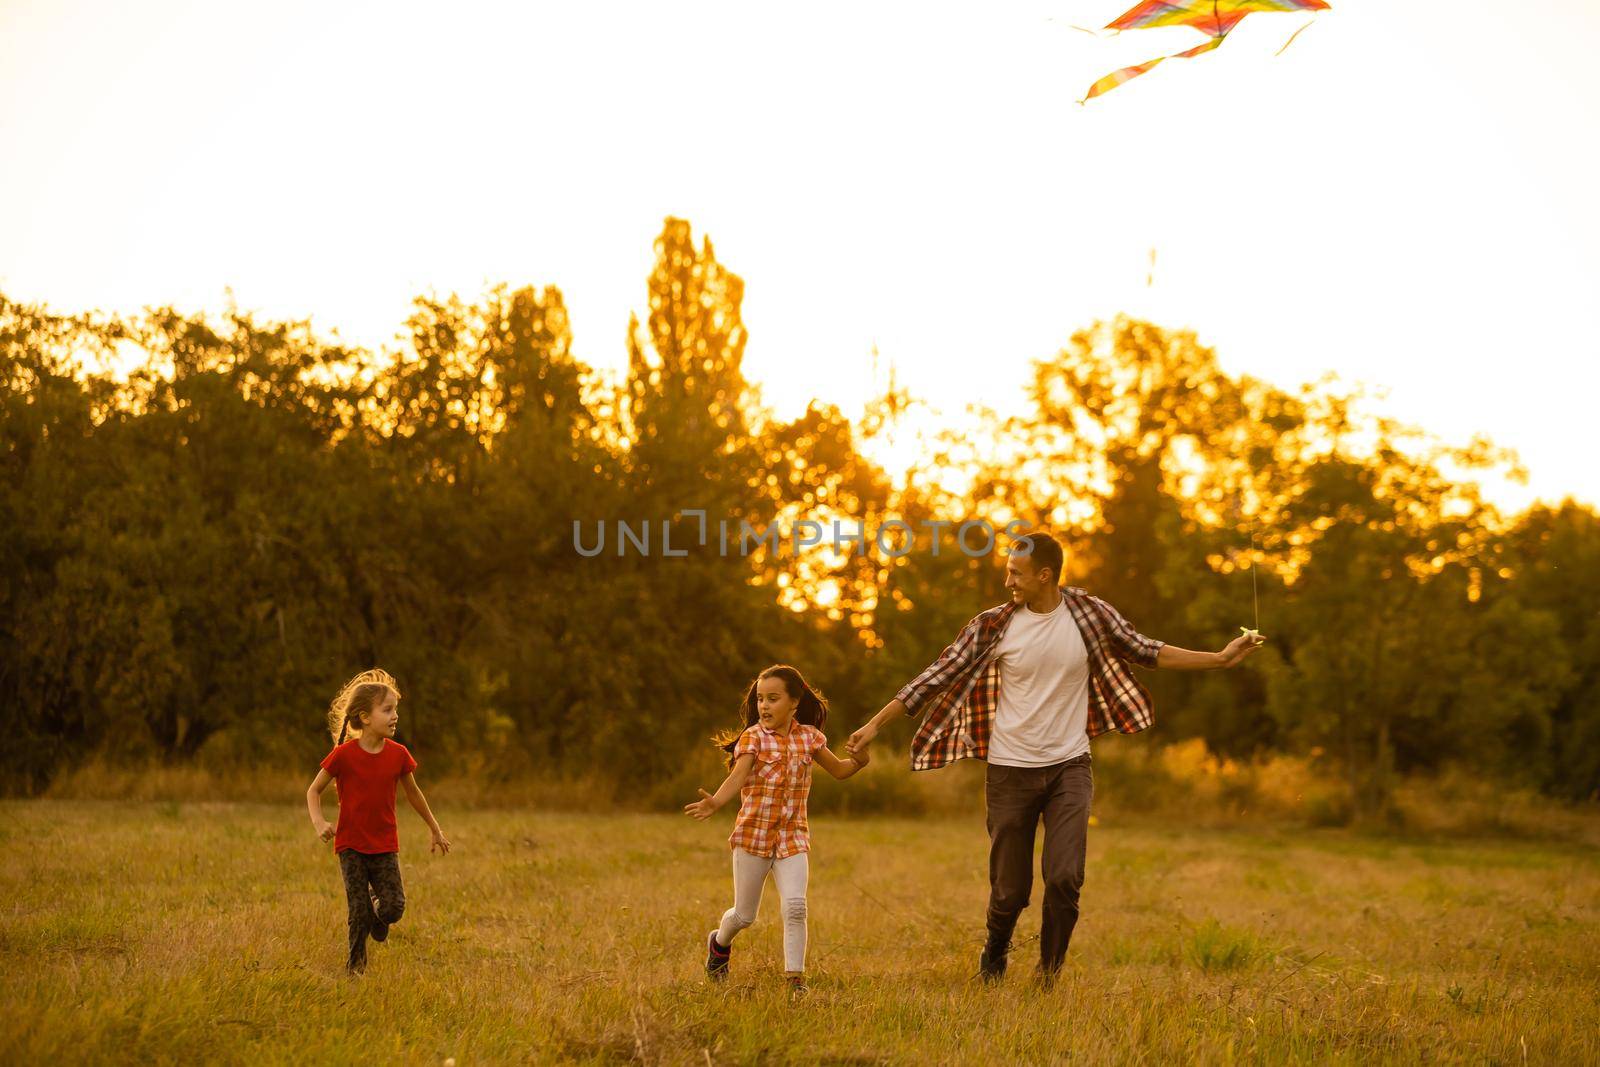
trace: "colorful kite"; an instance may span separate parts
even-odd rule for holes
[[[1107,28],[1115,31],[1172,26],[1190,26],[1209,36],[1211,40],[1185,51],[1121,69],[1102,78],[1091,86],[1085,98],[1085,102],[1145,73],[1168,58],[1189,58],[1217,48],[1240,21],[1254,12],[1321,11],[1331,8],[1325,0],[1142,0],[1138,4],[1109,24]]]

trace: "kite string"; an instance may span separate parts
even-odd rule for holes
[[[1252,585],[1253,618],[1252,629],[1259,633],[1259,602],[1257,578],[1257,568],[1258,562],[1256,544],[1255,516],[1253,509],[1249,517],[1251,542],[1250,569]],[[1222,28],[1218,0],[1213,0],[1213,15],[1218,43],[1228,34]]]
[[[1253,617],[1253,629],[1259,632],[1259,603],[1256,573],[1257,567],[1256,538],[1254,518],[1253,513],[1250,520],[1251,526],[1251,564],[1250,568],[1252,579]]]
[[[1296,30],[1278,51],[1274,55],[1280,57],[1302,32],[1307,29],[1316,21],[1315,16],[1313,18]]]

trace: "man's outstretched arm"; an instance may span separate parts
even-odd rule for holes
[[[982,614],[969,621],[950,645],[914,679],[901,688],[894,698],[870,720],[852,734],[846,744],[846,751],[852,754],[872,741],[883,726],[896,716],[913,716],[920,713],[924,705],[936,694],[948,686],[967,669],[972,666],[979,653],[979,639]]]
[[[1190,671],[1223,669],[1235,666],[1265,640],[1253,631],[1240,635],[1220,652],[1200,652],[1171,645],[1142,635],[1113,607],[1102,599],[1090,597],[1090,601],[1097,611],[1115,654],[1129,662],[1145,667]]]
[[[1210,670],[1231,668],[1243,660],[1263,642],[1265,638],[1249,635],[1241,635],[1219,652],[1203,652],[1190,650],[1163,643],[1158,653],[1155,666],[1162,669],[1181,670]]]

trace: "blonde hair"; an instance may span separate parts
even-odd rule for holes
[[[327,716],[327,726],[336,746],[348,739],[359,738],[362,732],[361,715],[373,711],[390,693],[398,700],[401,694],[394,678],[382,669],[375,668],[356,675],[343,686],[330,705]]]

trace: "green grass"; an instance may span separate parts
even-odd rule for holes
[[[24,801],[2,803],[5,857],[0,864],[0,1062],[283,1063],[401,1062],[890,1063],[1461,1062],[1600,1063],[1600,857],[1583,845],[1558,842],[1374,839],[1338,830],[1214,829],[1108,822],[1092,829],[1084,911],[1061,983],[1045,992],[1028,979],[1037,940],[1037,906],[1026,913],[1009,980],[993,989],[972,982],[986,896],[986,843],[979,815],[934,821],[813,819],[811,997],[792,1005],[781,988],[781,933],[770,895],[755,926],[739,940],[727,986],[709,986],[698,969],[704,936],[731,898],[725,817],[708,826],[670,815],[596,816],[439,808],[458,850],[447,858],[427,856],[421,824],[401,812],[408,911],[358,981],[342,974],[343,898],[335,861],[296,806]]]

